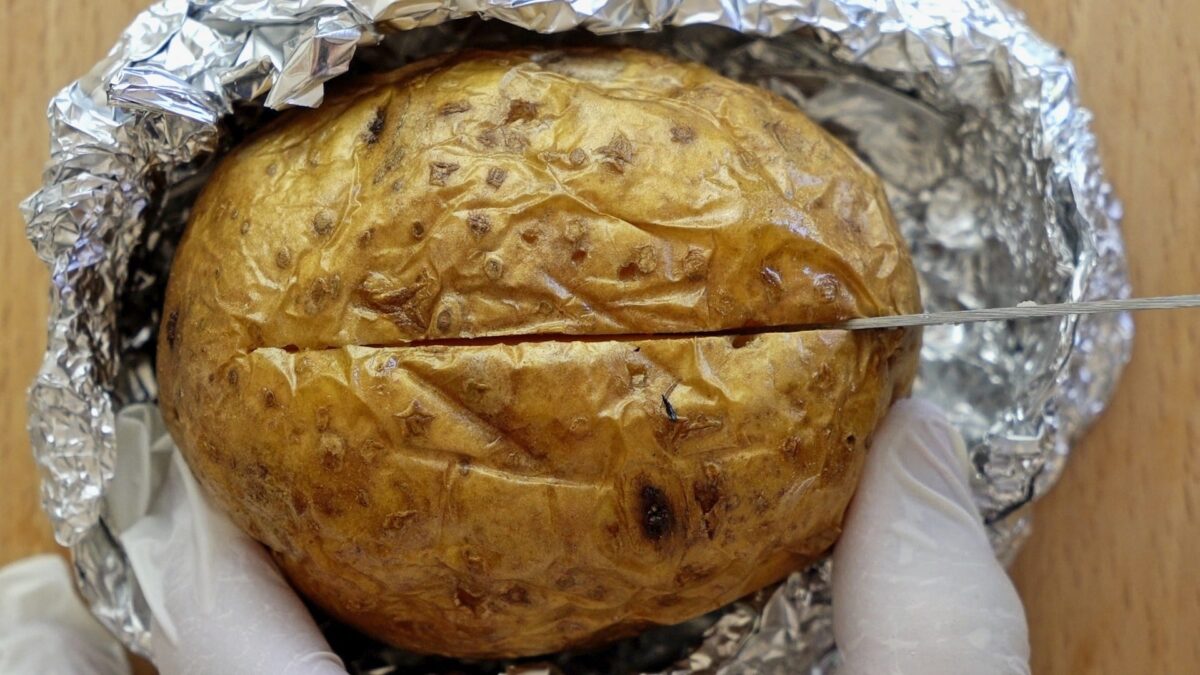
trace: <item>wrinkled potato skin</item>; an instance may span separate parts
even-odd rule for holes
[[[906,395],[916,370],[919,331],[822,331],[696,336],[689,333],[919,311],[915,275],[878,183],[848,151],[778,97],[655,54],[624,51],[464,53],[333,88],[320,110],[290,112],[224,159],[198,201],[172,269],[159,344],[160,400],[168,425],[201,483],[242,528],[267,545],[295,587],[343,620],[403,648],[468,658],[528,655],[593,644],[696,616],[777,580],[820,555],[835,540],[874,429],[894,398]]]

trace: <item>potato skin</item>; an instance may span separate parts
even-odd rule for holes
[[[172,268],[159,344],[160,400],[168,425],[201,483],[242,528],[266,545],[296,588],[347,622],[403,648],[462,657],[518,656],[590,645],[703,613],[780,578],[824,552],[835,539],[875,426],[896,397],[906,395],[915,372],[919,331],[771,333],[768,327],[919,310],[915,274],[877,182],[849,152],[781,99],[694,66],[636,50],[462,53],[341,86],[319,110],[290,112],[223,160],[198,201]],[[758,336],[687,334],[761,326]]]

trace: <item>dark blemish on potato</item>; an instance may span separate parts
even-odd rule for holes
[[[579,264],[583,263],[586,259],[588,255],[587,250],[580,248],[573,251],[571,257],[571,261],[575,264]]]
[[[498,281],[501,277],[503,273],[503,266],[501,261],[496,258],[488,258],[484,265],[484,271],[487,278],[493,281]]]
[[[535,245],[538,241],[540,237],[540,232],[535,229],[531,228],[522,231],[520,236],[525,243],[531,245]]]
[[[702,281],[707,275],[708,267],[707,258],[702,250],[698,248],[690,248],[683,260],[682,265],[685,277],[689,281]]]
[[[179,322],[178,311],[174,310],[169,313],[166,328],[166,336],[169,349],[173,351],[178,343],[179,331],[178,324]]]
[[[420,221],[414,221],[411,226],[411,234],[413,238],[418,240],[424,237],[425,232],[425,228],[424,224]]]
[[[340,276],[336,274],[328,277],[318,277],[311,282],[304,303],[304,310],[310,315],[316,314],[323,310],[330,301],[340,294],[341,286]]]
[[[822,302],[827,303],[832,303],[836,301],[841,292],[841,285],[838,279],[832,274],[821,274],[816,277],[815,282],[815,287]]]
[[[453,598],[455,606],[466,608],[474,614],[483,603],[485,598],[482,594],[476,594],[471,592],[460,586],[457,587]]]
[[[249,220],[242,221],[240,228],[240,234],[245,235],[249,233],[251,229],[251,224]]]
[[[505,169],[498,167],[493,167],[489,169],[486,180],[487,184],[492,187],[497,189],[501,187],[505,181],[507,176],[507,172]]]
[[[730,345],[734,349],[739,349],[753,342],[757,336],[756,334],[740,334],[732,336]]]
[[[483,132],[477,136],[477,139],[483,147],[491,148],[496,146],[499,140],[497,131],[494,127]]]
[[[576,148],[569,154],[568,158],[570,165],[574,168],[581,168],[587,162],[588,156],[586,151],[582,148]]]
[[[641,515],[641,523],[643,532],[648,539],[657,542],[670,534],[674,527],[674,515],[667,497],[663,491],[651,484],[644,484],[639,491],[639,511]]]
[[[291,493],[291,502],[294,512],[298,515],[303,515],[308,511],[309,505],[309,501],[303,492],[294,489]]]
[[[359,248],[366,248],[371,244],[375,234],[374,228],[369,228],[359,234],[356,239],[356,243]]]
[[[669,401],[666,395],[661,395],[662,403],[669,421],[673,423],[678,421],[679,418],[675,409]]]
[[[530,605],[530,600],[528,592],[524,587],[518,586],[513,586],[505,591],[501,596],[506,603],[520,605]]]
[[[605,166],[616,173],[624,173],[625,169],[634,161],[634,149],[632,144],[623,133],[617,131],[607,145],[597,148],[596,152],[603,157]]]
[[[438,161],[429,163],[429,184],[436,186],[445,186],[450,176],[461,168],[458,163]]]
[[[271,390],[263,387],[262,391],[263,403],[266,408],[274,408],[278,405],[275,393]]]
[[[486,214],[474,212],[467,215],[467,223],[472,233],[477,237],[482,237],[490,231],[491,227],[490,219]]]
[[[438,113],[441,116],[447,116],[469,111],[472,107],[470,103],[466,101],[454,101],[445,103],[439,108]]]
[[[408,409],[401,413],[395,415],[402,422],[405,431],[408,436],[415,437],[425,436],[428,432],[431,425],[435,417],[425,412],[419,402],[414,400]]]
[[[276,176],[278,171],[278,167],[277,163],[273,162],[268,164],[265,170],[266,175],[270,177]]]
[[[690,126],[684,125],[676,125],[671,128],[671,138],[672,142],[683,144],[688,144],[694,141],[696,137],[696,133]]]
[[[290,249],[285,246],[278,249],[275,256],[275,262],[277,267],[281,269],[286,269],[290,266],[292,259],[292,255]]]
[[[369,121],[366,130],[362,135],[363,141],[368,145],[373,145],[377,143],[382,132],[386,124],[387,112],[385,107],[380,106],[376,108],[371,119]]]
[[[386,516],[383,521],[383,527],[385,530],[396,531],[402,530],[416,517],[416,512],[411,510],[392,512]]]
[[[618,278],[622,281],[630,281],[637,277],[638,268],[635,262],[627,262],[618,269]]]
[[[472,460],[468,457],[460,457],[457,464],[458,471],[461,476],[466,476],[470,474],[472,466]]]
[[[450,309],[444,309],[437,315],[436,324],[438,330],[443,333],[447,332],[450,328],[452,323],[452,315]]]
[[[852,449],[856,446],[856,437],[853,433],[845,437],[845,444]]]
[[[510,103],[509,109],[504,124],[510,124],[519,121],[530,121],[536,119],[539,107],[537,103],[525,100],[517,99]]]
[[[314,215],[311,225],[315,234],[320,237],[324,237],[330,234],[334,228],[335,215],[333,211],[328,209],[323,209]]]
[[[355,496],[355,501],[360,507],[367,508],[372,504],[368,492],[364,489],[356,489]]]
[[[228,383],[232,386],[237,387],[239,380],[239,374],[237,368],[231,368],[227,371],[226,378]]]

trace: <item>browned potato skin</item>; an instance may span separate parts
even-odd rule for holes
[[[624,51],[465,53],[344,86],[318,110],[292,112],[224,159],[200,198],[172,269],[159,345],[160,400],[170,429],[200,481],[240,526],[269,547],[293,585],[342,619],[401,647],[462,657],[528,655],[593,644],[702,613],[770,583],[821,554],[835,539],[874,428],[892,400],[907,393],[915,371],[919,332],[811,332],[691,337],[687,333],[918,311],[916,279],[877,182],[848,151],[778,97],[655,54]]]

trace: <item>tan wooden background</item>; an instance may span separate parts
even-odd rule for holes
[[[1191,672],[1200,662],[1200,414],[1200,312],[1139,315],[1136,354],[1110,410],[1077,450],[1060,485],[1037,508],[1036,533],[1012,570],[1029,613],[1035,673]],[[1016,0],[1036,28],[1067,51],[1079,69],[1085,102],[1096,112],[1095,126],[1108,172],[1126,206],[1125,230],[1136,291],[1142,294],[1200,292],[1200,12],[1195,0],[1122,3],[1093,0]],[[80,75],[103,54],[146,0],[0,0],[2,114],[0,204],[0,564],[55,547],[38,506],[34,470],[24,430],[24,391],[38,364],[44,343],[46,274],[24,239],[16,202],[36,187],[47,150],[44,104],[55,90]]]

